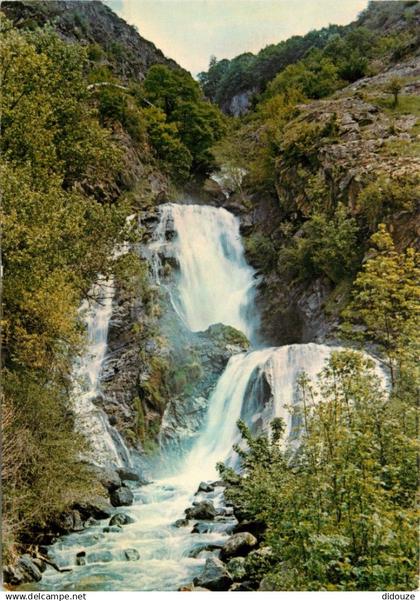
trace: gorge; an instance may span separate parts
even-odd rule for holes
[[[4,584],[12,590],[165,591],[411,590],[415,586],[419,549],[416,534],[418,407],[419,74],[419,2],[374,1],[348,26],[331,25],[228,60],[211,58],[208,71],[195,79],[99,0],[4,0],[1,7],[2,133],[0,140],[2,252],[2,528]]]
[[[76,532],[60,538],[49,550],[49,556],[63,569],[71,569],[60,573],[48,567],[38,588],[46,590],[177,590],[199,576],[208,557],[219,552],[238,520],[226,511],[223,498],[224,484],[212,487],[210,495],[196,492],[201,481],[217,481],[216,462],[233,461],[232,446],[238,439],[237,420],[242,419],[256,432],[267,430],[273,417],[284,417],[289,434],[293,434],[292,407],[299,402],[295,387],[297,378],[302,371],[315,381],[333,347],[309,343],[265,348],[261,346],[232,356],[210,395],[207,410],[189,448],[173,458],[170,450],[163,450],[152,460],[147,475],[153,482],[133,488],[134,504],[125,510],[131,521],[122,527],[105,527],[101,520],[83,532]],[[159,221],[148,247],[143,252],[150,257],[150,269],[161,286],[168,286],[171,299],[169,304],[182,324],[192,331],[204,330],[217,323],[236,327],[256,340],[254,299],[255,273],[246,263],[240,236],[238,219],[224,209],[191,204],[168,204],[159,206]],[[76,390],[75,403],[86,407],[91,391],[100,392],[101,369],[106,353],[106,334],[112,314],[112,287],[108,287],[89,312],[89,384],[87,392]],[[120,436],[113,433],[106,416],[97,411],[84,413],[81,418],[91,440],[95,464],[113,469],[123,466],[130,469],[142,469],[129,454]],[[176,521],[182,519],[186,506],[210,498],[221,521],[207,522],[193,519],[180,526]],[[173,258],[176,266],[170,276],[164,274],[164,259]],[[84,371],[82,362],[75,377]]]

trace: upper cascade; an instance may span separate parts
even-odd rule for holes
[[[176,291],[172,291],[172,300],[177,312],[191,331],[205,331],[211,324],[221,323],[232,326],[245,334],[249,339],[253,340],[256,324],[252,311],[255,286],[255,272],[246,262],[239,231],[239,222],[236,217],[223,208],[195,205],[164,204],[160,208],[161,216],[160,223],[155,233],[154,251],[174,258],[179,266],[179,270]]]

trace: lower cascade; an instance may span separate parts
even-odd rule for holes
[[[165,456],[155,470],[153,482],[134,489],[134,504],[123,511],[133,520],[121,530],[105,528],[105,522],[99,522],[83,532],[64,536],[51,547],[51,554],[60,567],[71,567],[71,571],[59,573],[48,568],[38,588],[46,590],[176,590],[200,574],[211,549],[220,547],[232,532],[236,521],[223,502],[223,488],[214,483],[205,491],[196,492],[200,481],[217,481],[216,462],[235,461],[231,446],[238,440],[237,420],[242,419],[255,431],[267,429],[273,417],[284,417],[290,434],[294,425],[287,408],[297,402],[296,379],[303,370],[313,381],[334,348],[321,344],[308,343],[257,349],[232,356],[209,398],[207,415],[192,447],[172,475],[164,475]],[[159,278],[159,256],[164,250],[176,259],[178,272],[171,294],[174,307],[182,321],[193,331],[206,329],[209,325],[220,322],[235,327],[252,339],[255,323],[252,313],[255,282],[254,272],[246,263],[240,238],[238,220],[222,208],[168,204],[160,208],[160,221],[149,249],[157,262],[152,267]],[[97,392],[98,375],[105,354],[106,332],[111,312],[112,301],[107,300],[88,317],[92,360],[87,368],[87,359],[79,365],[79,372],[89,371],[91,385],[87,392],[80,391],[79,407],[87,406]],[[102,423],[102,440],[97,425],[105,417],[91,412],[89,420],[96,452],[107,458],[102,463],[120,465],[130,460],[116,443],[109,426]],[[213,501],[217,516],[210,522],[180,524],[185,508],[204,499]]]

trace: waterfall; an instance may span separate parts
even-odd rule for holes
[[[172,293],[172,300],[177,312],[191,331],[204,331],[211,325],[217,323],[233,326],[252,339],[255,327],[255,319],[252,314],[255,279],[254,271],[246,262],[239,231],[239,220],[225,209],[207,206],[167,204],[160,207],[160,222],[155,234],[155,239],[151,247],[157,257],[161,254],[174,258],[180,267],[175,289]],[[155,277],[159,276],[155,257]]]
[[[93,286],[90,292],[90,296],[95,299],[93,303],[83,301],[80,311],[83,316],[87,331],[87,348],[82,357],[77,360],[73,374],[73,403],[79,429],[84,433],[90,444],[89,460],[99,466],[122,466],[131,464],[130,454],[122,438],[116,429],[111,426],[106,415],[94,402],[101,395],[100,374],[106,352],[108,328],[112,312],[112,303],[114,295],[114,285],[112,280],[99,279],[99,283]]]
[[[134,490],[135,503],[124,510],[135,520],[120,532],[105,533],[100,523],[84,533],[74,533],[54,544],[50,553],[61,566],[71,566],[71,571],[59,574],[48,568],[41,583],[43,590],[173,591],[189,582],[202,571],[206,556],[197,557],[193,550],[208,545],[223,545],[229,535],[229,517],[213,521],[209,530],[191,533],[191,523],[185,527],[175,527],[174,521],[182,517],[185,508],[203,497],[194,495],[199,481],[217,479],[216,462],[236,460],[231,447],[240,439],[236,421],[241,417],[255,433],[267,429],[273,417],[281,417],[286,421],[288,434],[293,433],[295,425],[288,408],[299,402],[296,390],[296,378],[304,370],[316,388],[316,377],[335,347],[310,343],[258,349],[232,356],[209,399],[208,411],[194,445],[181,466],[173,470],[170,477],[162,477],[156,468],[153,483]],[[253,301],[255,279],[253,271],[246,263],[240,238],[238,219],[225,210],[202,206],[166,204],[160,207],[160,220],[149,248],[149,258],[157,282],[167,287],[174,307],[180,318],[191,330],[200,331],[217,322],[236,327],[253,339],[256,326]],[[99,376],[106,348],[107,329],[111,313],[113,286],[102,292],[102,302],[86,312],[90,347],[78,366],[78,379],[87,383],[76,392],[76,403],[80,413],[85,415],[84,429],[93,443],[96,458],[106,464],[122,461],[121,451],[106,417],[92,402],[100,392]],[[217,508],[223,508],[223,489],[215,488],[211,498]],[[126,548],[138,550],[140,561],[123,561]],[[165,262],[169,257],[177,268],[169,279],[165,277]],[[86,549],[87,565],[76,565],[76,553]],[[166,469],[173,464],[166,455],[161,462]]]
[[[192,478],[194,473],[201,474],[205,473],[214,478],[218,475],[215,468],[217,462],[225,460],[232,454],[232,445],[238,440],[237,420],[242,419],[250,427],[258,430],[267,429],[272,419],[281,416],[287,424],[287,432],[290,433],[292,420],[289,410],[297,401],[295,388],[297,376],[304,371],[313,381],[334,349],[325,345],[310,343],[289,345],[277,348],[268,348],[235,355],[231,358],[210,399],[208,417],[201,434],[186,460],[184,469]]]

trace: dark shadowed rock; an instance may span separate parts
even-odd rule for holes
[[[207,493],[212,492],[214,491],[214,487],[211,483],[205,482],[204,481],[200,483],[196,494],[200,493],[201,492]]]
[[[109,518],[112,514],[112,510],[107,499],[102,497],[96,497],[96,498],[86,502],[80,503],[75,504],[74,508],[78,510],[83,520],[86,520],[91,517],[98,520],[103,519]]]
[[[258,521],[246,521],[237,523],[233,530],[234,533],[249,532],[255,536],[259,541],[264,534],[266,529],[266,525],[262,522]]]
[[[111,504],[115,507],[132,505],[134,498],[132,491],[127,486],[123,486],[113,491],[111,491],[110,496]]]
[[[121,526],[130,524],[136,522],[133,518],[126,514],[122,513],[118,513],[113,516],[112,517],[109,523],[109,526]]]
[[[212,502],[208,501],[201,501],[196,505],[192,507],[185,510],[185,512],[187,519],[194,519],[213,520],[217,514],[217,513]]]
[[[136,549],[129,548],[124,550],[123,553],[124,558],[128,561],[136,561],[140,559],[140,555]]]
[[[81,551],[76,554],[76,565],[81,566],[86,565],[86,553],[85,551]]]
[[[173,525],[178,528],[188,526],[189,522],[189,520],[184,518],[185,519],[181,518],[181,519],[176,520]]]
[[[188,556],[192,558],[197,558],[201,553],[206,552],[212,552],[216,553],[221,551],[222,545],[214,544],[199,544],[191,550]]]
[[[239,582],[235,583],[230,587],[229,591],[240,591],[247,592],[256,590],[254,584],[250,581],[242,581],[244,582]]]
[[[121,526],[114,525],[116,526],[108,526],[103,528],[103,532],[106,533],[120,533],[122,530]]]
[[[211,557],[206,560],[203,572],[193,580],[194,586],[203,587],[215,591],[223,591],[228,590],[232,583],[232,578],[223,562],[219,558]]]
[[[231,558],[231,557],[244,556],[257,546],[258,542],[256,538],[252,534],[248,532],[234,534],[227,540],[222,549],[221,554],[221,558],[224,560]]]
[[[145,479],[136,472],[132,470],[130,470],[126,468],[119,468],[118,467],[117,472],[122,481],[129,481],[138,482],[142,484],[146,484],[147,482]]]
[[[109,491],[119,488],[122,484],[121,479],[119,475],[116,471],[109,469],[101,469],[96,472],[99,480],[102,485]]]
[[[25,554],[17,560],[16,565],[17,570],[23,574],[23,582],[37,582],[42,579],[42,575],[41,571],[35,563],[30,555]]]

